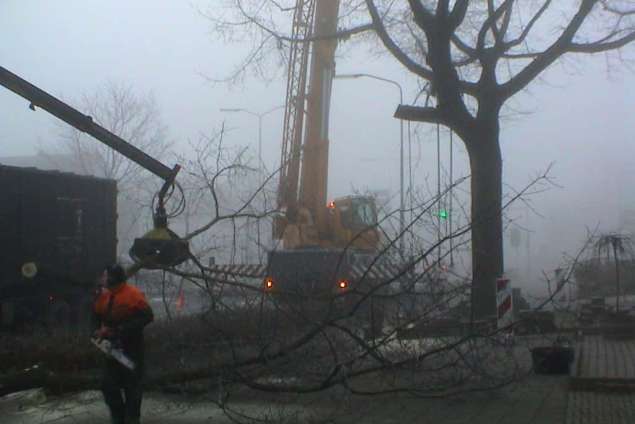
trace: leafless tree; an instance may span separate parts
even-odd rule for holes
[[[593,237],[591,248],[586,253],[586,257],[576,269],[576,276],[580,297],[586,299],[601,297],[616,296],[615,312],[620,312],[620,296],[633,293],[634,284],[633,273],[634,264],[633,244],[630,236],[618,233],[599,233]]]
[[[80,109],[97,123],[146,153],[160,160],[165,157],[170,146],[166,133],[167,129],[161,120],[159,106],[151,94],[138,94],[132,86],[108,81],[94,92],[82,96]],[[79,169],[84,173],[117,180],[119,184],[126,188],[131,185],[139,182],[144,170],[138,165],[106,146],[93,140],[86,134],[72,127],[64,125],[60,135],[61,139],[60,148],[72,155]]]
[[[621,61],[624,50],[635,38],[635,9],[630,1],[618,0],[582,0],[574,2],[495,0],[480,1],[412,0],[401,2],[387,0],[341,1],[340,25],[333,37],[344,39],[359,35],[363,39],[377,41],[375,50],[390,54],[421,81],[421,103],[398,106],[396,118],[443,125],[453,130],[465,144],[470,159],[471,175],[472,269],[475,313],[482,318],[494,314],[494,280],[503,273],[502,215],[502,161],[499,142],[501,113],[513,97],[539,78],[549,67],[571,55],[605,53],[609,64],[613,58]],[[213,7],[207,14],[216,28],[227,38],[238,37],[252,41],[252,49],[231,79],[236,79],[251,69],[262,75],[273,57],[285,60],[285,46],[291,42],[308,42],[312,40],[293,40],[290,35],[291,18],[296,1],[228,0],[225,8]]]
[[[261,222],[266,230],[269,226],[269,218],[276,212],[271,186],[276,173],[262,180],[256,167],[252,167],[253,158],[248,148],[224,145],[225,129],[223,125],[218,131],[200,135],[197,140],[190,142],[184,153],[175,155],[175,161],[184,167],[177,178],[176,188],[168,198],[166,205],[170,228],[189,243],[193,261],[206,265],[211,263],[234,264],[258,264],[258,251],[264,252],[266,246],[257,244],[258,238],[254,236],[255,222]],[[136,277],[147,291],[163,299],[163,309],[170,318],[173,314],[174,303],[183,293],[183,278],[167,273],[165,269],[155,273],[145,270]],[[248,256],[239,254],[247,251],[252,254]]]
[[[476,323],[460,312],[460,305],[470,298],[469,277],[440,271],[436,257],[437,246],[470,233],[468,222],[429,246],[405,264],[380,273],[381,258],[388,254],[401,234],[388,238],[377,256],[358,277],[351,288],[333,296],[320,297],[309,290],[290,293],[269,294],[263,287],[261,279],[236,272],[220,272],[199,262],[193,267],[167,270],[202,289],[213,305],[199,317],[201,325],[208,330],[209,343],[202,346],[219,354],[215,370],[221,369],[224,380],[264,391],[290,393],[310,393],[340,386],[355,394],[405,392],[425,396],[443,396],[457,392],[497,387],[516,379],[521,371],[513,356],[509,356],[503,345],[496,345],[499,328],[474,329]],[[434,197],[418,208],[408,230],[439,204]],[[190,351],[201,346],[201,340],[184,333],[179,337]],[[453,320],[455,326],[440,335],[438,326]],[[536,182],[518,192],[510,202],[520,199]],[[510,359],[506,367],[500,367],[505,358]]]

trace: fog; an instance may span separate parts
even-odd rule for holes
[[[43,1],[5,0],[0,3],[0,65],[71,103],[108,81],[120,81],[155,95],[171,137],[180,151],[188,150],[188,141],[219,128],[225,121],[228,144],[256,147],[257,119],[247,114],[220,112],[220,108],[244,108],[258,113],[283,104],[285,83],[282,77],[267,82],[252,76],[239,85],[212,83],[210,79],[226,77],[247,51],[238,44],[223,45],[210,30],[211,25],[197,10],[209,7],[214,1],[101,1],[87,0]],[[518,206],[510,212],[531,234],[518,250],[508,246],[505,267],[523,271],[523,285],[537,284],[541,270],[551,270],[559,264],[563,252],[575,253],[584,239],[587,227],[608,231],[619,229],[622,211],[635,207],[635,167],[633,135],[635,131],[635,74],[614,59],[609,73],[604,55],[577,58],[554,66],[526,92],[514,98],[501,125],[505,186],[520,188],[553,163],[551,177],[558,186],[531,196],[532,210]],[[343,195],[354,189],[385,191],[396,197],[399,190],[399,122],[392,117],[399,100],[396,87],[369,79],[335,80],[331,111],[329,196]],[[31,113],[26,102],[4,88],[0,90],[0,157],[27,156],[54,145],[59,129],[54,119],[44,112]],[[396,80],[404,87],[404,102],[411,102],[417,92],[415,79],[391,58],[370,56],[364,46],[342,49],[337,59],[337,73],[369,73]],[[436,139],[432,128],[419,128],[420,137],[412,137],[414,185],[436,181]],[[279,158],[283,110],[264,117],[263,158],[272,170]],[[455,145],[455,176],[467,175],[467,156],[458,139]],[[447,168],[447,131],[442,131],[443,166]]]

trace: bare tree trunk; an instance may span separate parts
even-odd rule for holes
[[[504,269],[503,256],[502,229],[502,162],[497,129],[488,131],[480,129],[475,132],[473,140],[468,140],[467,146],[469,151],[471,174],[472,260],[472,318],[477,319],[486,319],[496,315],[496,300],[495,280],[502,275]]]

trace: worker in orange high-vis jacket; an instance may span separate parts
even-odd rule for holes
[[[94,308],[95,337],[99,339],[109,339],[115,347],[121,348],[124,354],[135,363],[135,370],[130,370],[112,358],[106,358],[103,372],[102,389],[105,401],[110,410],[113,424],[139,424],[142,395],[142,379],[144,371],[144,350],[143,331],[145,326],[153,321],[153,313],[143,293],[137,288],[127,283],[125,270],[117,263],[106,268],[104,272],[106,287],[97,298]]]

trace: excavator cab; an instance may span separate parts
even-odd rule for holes
[[[347,196],[347,197],[336,199],[334,202],[336,207],[340,208],[341,221],[343,227],[355,231],[361,231],[377,225],[377,214],[374,199],[366,196]]]
[[[379,237],[376,206],[373,198],[368,196],[347,196],[330,201],[322,212],[322,217],[315,221],[308,208],[300,208],[297,213],[288,218],[287,216],[278,216],[274,221],[274,238],[282,239],[284,249],[309,248],[315,247],[344,249],[352,248],[364,251],[375,251],[379,243]]]
[[[348,196],[333,200],[327,205],[328,213],[328,220],[329,235],[335,246],[344,248],[348,247],[352,247],[364,250],[375,250],[379,241],[379,234],[377,230],[377,213],[375,201],[372,197],[366,196]]]

